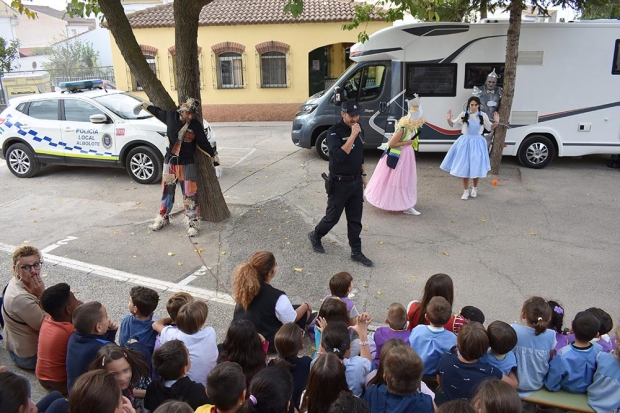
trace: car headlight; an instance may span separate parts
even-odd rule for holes
[[[300,107],[300,109],[296,115],[296,116],[305,115],[312,113],[318,106],[319,105],[313,104],[305,104]]]

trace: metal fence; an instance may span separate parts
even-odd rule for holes
[[[62,82],[78,81],[92,79],[98,79],[107,80],[109,85],[114,86],[116,85],[113,66],[105,66],[103,67],[97,67],[81,69],[77,72],[68,73],[62,69],[37,70],[25,71],[14,71],[10,72],[10,76],[18,76],[21,74],[29,74],[29,75],[46,72],[50,74],[51,82],[52,86],[57,86]]]

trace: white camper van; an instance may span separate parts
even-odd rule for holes
[[[298,146],[308,148],[315,146],[320,157],[329,159],[325,142],[326,130],[341,119],[335,96],[345,95],[347,99],[357,99],[362,107],[361,122],[365,131],[366,148],[379,147],[385,139],[386,125],[393,124],[407,111],[405,101],[416,93],[421,97],[426,123],[421,131],[419,150],[427,152],[446,152],[461,132],[448,127],[445,116],[448,109],[458,113],[472,93],[474,86],[482,87],[489,72],[503,73],[506,48],[507,22],[485,22],[476,24],[458,23],[420,23],[389,27],[372,34],[367,42],[355,44],[350,50],[350,58],[356,62],[327,91],[316,94],[303,104],[293,123],[292,140]],[[543,168],[556,156],[576,156],[599,153],[620,153],[620,21],[593,21],[569,23],[523,23],[521,33],[515,93],[503,155],[517,156],[523,165],[534,168]]]

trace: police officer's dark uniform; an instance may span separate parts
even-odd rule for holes
[[[351,259],[361,263],[366,266],[373,266],[372,261],[363,255],[361,248],[361,242],[360,235],[362,228],[361,222],[363,206],[363,194],[364,186],[362,174],[365,178],[363,144],[360,136],[364,132],[360,132],[355,138],[352,148],[348,154],[341,148],[348,140],[352,133],[352,128],[342,120],[337,124],[331,127],[328,131],[326,140],[329,150],[329,168],[331,184],[331,190],[328,196],[326,214],[314,230],[308,234],[314,250],[319,253],[325,252],[320,240],[338,223],[344,209],[346,216],[348,237],[351,250]],[[352,116],[360,114],[360,107],[358,103],[353,101],[345,101],[342,105],[342,111]]]

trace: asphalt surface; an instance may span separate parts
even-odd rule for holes
[[[383,323],[389,304],[419,299],[428,276],[440,272],[449,274],[455,282],[455,311],[466,305],[478,306],[486,315],[487,323],[496,319],[517,322],[523,301],[533,294],[560,301],[566,309],[565,327],[576,312],[596,305],[606,310],[616,320],[620,315],[614,303],[619,288],[620,171],[606,167],[608,156],[558,159],[542,171],[522,168],[514,158],[505,158],[497,187],[491,184],[493,177],[481,180],[478,198],[461,201],[461,182],[438,168],[444,155],[421,153],[418,159],[418,209],[421,217],[385,212],[365,204],[362,237],[364,253],[376,263],[372,269],[350,261],[344,218],[324,240],[326,254],[313,253],[306,235],[324,215],[326,203],[321,173],[327,171],[327,162],[319,159],[313,150],[299,149],[290,142],[290,123],[213,124],[224,172],[220,183],[233,216],[224,223],[203,223],[198,238],[187,238],[180,214],[173,216],[172,225],[155,234],[146,228],[159,209],[160,185],[140,185],[132,182],[124,170],[57,166],[45,167],[38,177],[17,180],[2,163],[0,167],[0,268],[4,268],[4,281],[10,278],[10,250],[24,242],[48,250],[44,272],[47,286],[66,280],[81,300],[101,300],[115,321],[127,313],[128,290],[137,283],[158,289],[163,304],[172,291],[186,290],[209,302],[209,321],[222,341],[233,311],[229,294],[234,267],[262,248],[274,252],[280,268],[273,284],[287,293],[293,303],[308,301],[318,310],[320,299],[328,293],[328,280],[335,272],[348,271],[354,276],[354,300],[360,309],[371,313],[376,323]],[[366,151],[366,162],[371,173],[379,158],[378,151]],[[14,369],[5,352],[0,349],[0,363]],[[35,382],[33,400],[44,394]],[[178,194],[176,211],[183,209]],[[157,313],[165,316],[162,303]]]

